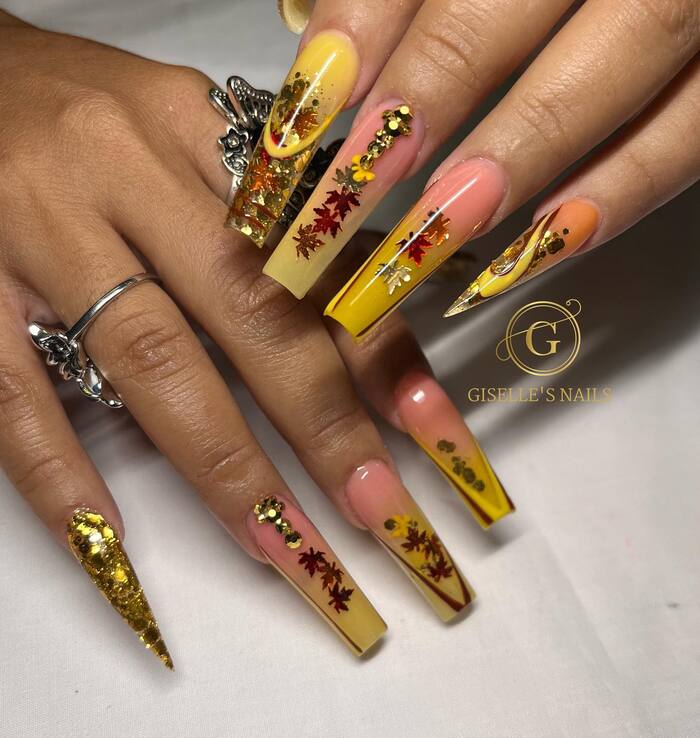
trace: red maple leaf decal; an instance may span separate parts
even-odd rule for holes
[[[339,586],[340,585],[336,584],[329,592],[331,598],[328,603],[328,605],[333,607],[337,612],[346,611],[348,610],[347,603],[354,590],[343,587],[341,590]]]
[[[332,190],[327,192],[328,196],[325,201],[325,205],[333,205],[336,213],[342,221],[352,208],[361,205],[357,193],[344,187],[340,191]]]
[[[336,211],[331,211],[325,204],[322,207],[313,209],[317,216],[314,221],[314,231],[325,234],[330,232],[330,236],[334,238],[341,228],[340,222],[335,219]]]
[[[406,542],[401,545],[408,553],[415,550],[418,551],[427,544],[427,536],[425,531],[419,531],[415,525],[412,525],[409,529],[406,538]]]
[[[398,244],[402,250],[407,246],[407,256],[419,266],[421,265],[423,257],[427,249],[431,248],[433,245],[429,239],[423,233],[414,234],[410,231],[408,239],[402,239]]]
[[[335,581],[339,585],[342,581],[343,572],[337,567],[335,562],[327,562],[321,571],[323,587],[330,590]]]
[[[314,551],[313,547],[311,547],[305,552],[299,554],[299,561],[309,573],[310,578],[314,576],[315,572],[319,570],[326,564],[325,553],[321,551]]]
[[[447,562],[443,556],[441,556],[435,564],[428,565],[428,574],[435,582],[439,582],[441,578],[448,578],[452,575],[453,567],[447,564]]]
[[[438,558],[442,556],[442,546],[437,534],[433,533],[427,539],[424,545],[423,551],[426,560],[432,558]]]

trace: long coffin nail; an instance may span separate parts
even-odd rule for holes
[[[513,243],[482,272],[447,310],[442,317],[451,317],[506,291],[553,266],[577,251],[597,229],[599,216],[596,208],[587,201],[576,199],[565,203],[542,217]]]
[[[386,625],[319,532],[302,512],[286,499],[270,496],[257,503],[248,518],[248,528],[259,548],[269,561],[305,598],[330,625],[356,655],[362,655],[386,632]]]
[[[447,622],[474,600],[474,593],[427,519],[395,473],[383,461],[373,460],[358,468],[351,476],[346,486],[346,495],[354,512],[409,576],[441,619]]]
[[[391,100],[379,106],[365,116],[348,138],[295,221],[282,239],[262,270],[301,300],[391,188],[411,166],[421,146],[423,125],[415,121],[408,105],[399,100]]]
[[[320,138],[346,102],[355,85],[359,67],[358,56],[350,40],[345,34],[334,31],[325,31],[316,35],[301,52],[291,69],[277,98],[232,203],[226,224],[250,237],[258,246],[262,246],[267,236],[277,221],[320,143]]]
[[[325,313],[341,323],[357,340],[387,316],[448,257],[477,231],[491,216],[502,199],[505,188],[505,180],[500,168],[488,159],[475,158],[458,164],[432,185],[350,280],[327,305]]]
[[[405,381],[398,389],[396,400],[398,415],[403,425],[411,436],[443,473],[482,527],[487,528],[502,517],[515,510],[514,506],[476,440],[467,427],[460,413],[436,380],[429,376],[420,374]]]
[[[70,549],[99,590],[139,637],[146,647],[152,651],[168,669],[173,669],[173,663],[140,583],[114,528],[98,513],[82,508],[75,511],[67,525],[67,538]]]

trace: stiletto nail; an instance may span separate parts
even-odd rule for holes
[[[447,622],[474,600],[475,594],[425,516],[395,473],[383,461],[373,460],[358,468],[351,476],[346,486],[346,495],[354,512],[407,574],[441,619]]]
[[[396,400],[399,417],[406,430],[446,477],[451,485],[482,527],[486,528],[515,509],[512,503],[475,438],[465,424],[462,416],[436,380],[426,375],[418,375],[406,381],[398,390]]]
[[[540,272],[550,268],[575,252],[597,229],[599,216],[596,208],[587,201],[577,199],[565,203],[542,217],[490,264],[467,288],[442,316],[449,317],[456,315],[526,281]]]
[[[301,300],[390,189],[410,167],[418,152],[422,141],[423,125],[414,123],[412,113],[408,105],[398,100],[391,100],[379,106],[365,116],[345,142],[295,221],[280,242],[264,267],[263,272],[279,282]]]
[[[477,231],[491,216],[502,199],[505,187],[505,179],[499,166],[489,160],[477,158],[456,165],[430,187],[357,272],[329,303],[324,313],[340,322],[357,340],[385,318],[448,257]]]
[[[316,35],[301,52],[292,67],[278,96],[233,200],[226,224],[250,237],[258,246],[262,246],[267,236],[277,221],[320,143],[320,138],[346,102],[355,85],[359,67],[358,56],[350,40],[345,34],[334,31],[325,31]]]
[[[114,528],[98,513],[82,508],[75,511],[67,525],[67,538],[70,549],[96,586],[142,641],[169,669],[173,669],[173,663],[140,583]]]
[[[386,631],[386,625],[319,532],[300,510],[283,498],[270,496],[256,504],[248,517],[248,528],[259,548],[276,570],[285,577],[329,624],[356,655],[364,654]]]

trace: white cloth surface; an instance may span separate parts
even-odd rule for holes
[[[471,424],[519,509],[487,534],[481,531],[412,441],[381,425],[407,484],[478,591],[478,605],[468,618],[448,628],[439,623],[382,550],[337,515],[219,357],[217,361],[261,441],[311,515],[389,624],[387,640],[372,659],[357,662],[285,582],[240,551],[125,413],[111,413],[84,402],[68,385],[60,388],[83,441],[117,498],[128,528],[127,546],[176,663],[174,675],[163,669],[105,603],[69,555],[55,544],[4,478],[0,478],[0,735],[5,736],[401,736],[700,736],[700,478],[698,412],[700,225],[696,187],[608,246],[568,264],[460,320],[440,321],[439,314],[463,285],[427,286],[406,309],[437,372]],[[200,67],[221,84],[233,72],[274,91],[291,60],[297,40],[278,21],[272,0],[119,0],[13,0],[4,7],[38,24],[102,40],[160,60]],[[605,404],[476,404],[466,401],[469,386],[539,385],[495,358],[494,350],[514,309],[534,299],[565,300],[573,296],[582,302],[583,346],[576,364],[554,384],[612,387],[613,399]],[[533,202],[472,247],[481,265],[529,221]],[[430,169],[396,190],[371,223],[387,228],[417,195]]]

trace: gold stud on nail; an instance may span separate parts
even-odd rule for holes
[[[261,502],[255,504],[253,510],[259,524],[268,523],[274,524],[276,531],[284,537],[285,544],[291,549],[296,549],[302,544],[302,538],[300,534],[292,529],[290,521],[282,516],[282,512],[285,508],[285,504],[276,498],[271,496],[263,499]]]

